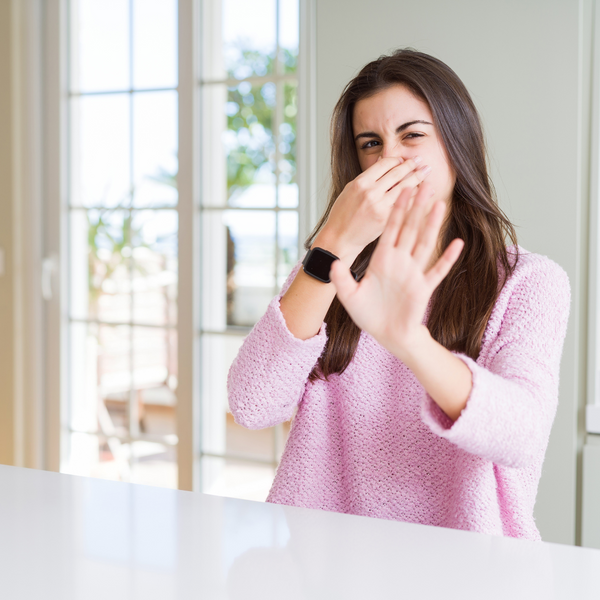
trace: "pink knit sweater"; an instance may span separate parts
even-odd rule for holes
[[[228,374],[229,405],[237,423],[251,429],[266,428],[290,419],[294,415],[291,431],[267,501],[277,503],[537,540],[541,538],[534,521],[533,510],[544,456],[557,406],[560,361],[570,307],[570,286],[565,270],[546,257],[530,253],[519,247],[520,258],[516,269],[498,297],[485,332],[478,360],[456,353],[472,371],[473,387],[465,408],[454,424],[439,408],[410,370],[366,333],[362,332],[355,356],[343,374],[331,376],[328,381],[308,382],[308,376],[323,350],[327,339],[325,323],[314,337],[302,342],[288,331],[278,302],[300,267],[296,266],[281,292],[245,340]]]

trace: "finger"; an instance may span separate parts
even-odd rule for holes
[[[428,199],[434,194],[433,187],[424,182],[420,187],[414,199],[413,204],[406,217],[398,238],[396,245],[398,248],[412,254],[421,227],[422,219],[424,218]]]
[[[402,164],[404,161],[405,160],[400,157],[397,159],[399,160],[399,164]],[[379,155],[376,162],[382,160],[382,158],[385,158],[381,155]]]
[[[426,166],[421,164],[420,156],[415,158],[409,159],[395,166],[385,173],[376,182],[375,187],[379,189],[382,194],[392,189],[401,181],[418,170],[426,169]]]
[[[390,212],[385,228],[379,239],[378,245],[388,245],[393,246],[396,242],[406,214],[409,208],[409,203],[412,192],[412,188],[405,188],[396,201]]]
[[[402,159],[395,157],[385,157],[378,160],[357,177],[365,179],[370,183],[373,184],[389,171],[393,168],[401,164],[402,164]]]
[[[459,257],[464,247],[464,241],[459,238],[455,238],[448,246],[436,263],[425,275],[425,279],[432,293],[446,276]]]
[[[330,270],[330,278],[335,287],[338,298],[350,314],[353,304],[353,299],[359,285],[352,276],[349,269],[339,260],[335,260],[332,264]]]
[[[413,205],[414,199],[419,190],[419,186],[416,186],[412,188],[412,192],[407,206],[407,211],[411,209],[412,205]]]
[[[423,181],[431,171],[430,169],[426,172],[420,169],[407,177],[390,190],[384,195],[384,198],[390,198],[390,204],[393,205],[405,189],[409,188],[412,190],[409,202],[408,203],[408,210],[410,210],[413,204],[413,201],[419,190],[419,186],[423,183]]]
[[[431,167],[424,165],[411,173],[410,173],[401,181],[400,181],[387,191],[388,195],[401,192],[403,188],[407,187],[416,188],[425,180],[431,171]]]
[[[444,203],[440,201],[435,201],[427,217],[425,224],[418,237],[412,255],[416,262],[423,268],[425,268],[431,257],[437,243],[445,212],[445,207]]]

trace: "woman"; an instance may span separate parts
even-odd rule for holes
[[[537,540],[541,539],[532,512],[544,456],[557,405],[559,365],[569,312],[570,290],[566,273],[550,259],[519,249],[513,227],[496,204],[487,172],[485,147],[479,117],[466,88],[450,68],[433,57],[411,50],[401,50],[367,64],[345,89],[335,109],[332,124],[332,182],[329,206],[307,243],[308,252],[245,341],[229,372],[229,403],[237,423],[250,428],[266,428],[296,416],[267,501]]]

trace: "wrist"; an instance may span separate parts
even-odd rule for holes
[[[337,256],[349,269],[360,252],[361,252],[362,248],[351,247],[335,238],[334,237],[323,232],[320,232],[315,238],[311,247],[311,249],[317,247],[321,248]]]
[[[426,360],[431,348],[431,343],[434,341],[426,325],[420,324],[415,331],[413,336],[410,339],[406,340],[400,345],[396,343],[391,351],[398,358],[411,369],[416,366],[424,359]]]

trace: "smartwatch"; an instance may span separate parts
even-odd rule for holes
[[[331,283],[330,272],[332,263],[336,260],[338,260],[338,257],[332,253],[319,247],[314,247],[307,253],[302,263],[305,273],[318,280],[324,283]],[[352,270],[351,272],[354,278],[357,279],[356,275]]]
[[[330,283],[330,277],[329,277],[331,265],[338,257],[330,252],[318,247],[314,247],[307,253],[302,263],[305,272],[312,277],[324,283]]]

